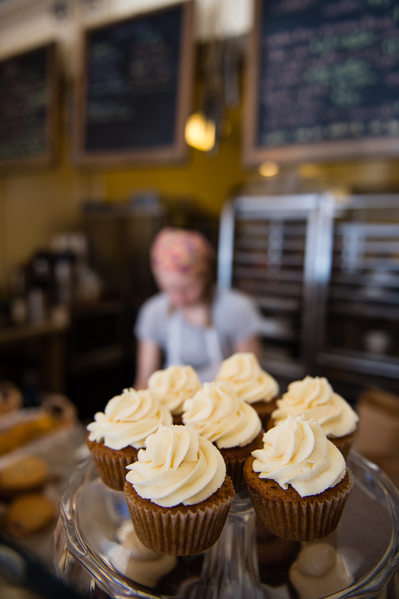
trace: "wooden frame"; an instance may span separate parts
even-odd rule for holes
[[[60,86],[60,80],[58,50],[57,46],[55,42],[49,42],[49,43],[33,48],[5,58],[0,61],[0,68],[10,61],[21,59],[39,51],[43,51],[47,54],[46,58],[47,62],[46,69],[46,88],[45,93],[47,97],[45,121],[45,133],[46,147],[44,152],[36,155],[28,156],[19,156],[0,159],[0,171],[20,169],[25,168],[50,166],[54,164],[58,155],[59,148]],[[7,90],[1,90],[4,96]]]
[[[78,165],[91,167],[102,166],[112,166],[141,165],[178,162],[185,158],[187,151],[187,147],[184,140],[184,127],[190,112],[193,72],[194,48],[193,25],[193,2],[189,0],[148,12],[142,12],[129,17],[88,29],[83,33],[81,71],[76,85],[74,131],[74,160]],[[180,38],[179,59],[177,69],[177,82],[178,86],[176,95],[174,137],[170,144],[151,147],[137,147],[133,143],[131,148],[117,148],[110,150],[88,150],[86,146],[87,96],[89,82],[87,64],[89,53],[90,35],[94,32],[116,27],[122,24],[149,18],[153,15],[160,15],[164,12],[169,11],[181,7],[182,15]]]
[[[259,102],[258,104],[259,90],[261,27],[262,5],[269,0],[255,0],[254,28],[249,37],[246,72],[244,113],[243,124],[243,161],[248,166],[256,166],[265,161],[270,160],[287,164],[303,163],[309,161],[327,161],[362,158],[399,156],[399,137],[365,137],[360,139],[334,140],[304,144],[298,144],[275,146],[261,146],[257,141]]]

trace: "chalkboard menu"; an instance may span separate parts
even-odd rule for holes
[[[58,103],[58,80],[56,50],[55,44],[51,43],[11,57],[0,61],[0,169],[4,170],[14,167],[49,165],[55,158],[57,147]]]
[[[282,162],[296,162],[385,155],[399,155],[399,0],[256,0],[255,30],[251,33],[247,80],[244,135],[244,158],[248,164],[256,164],[268,158]]]
[[[178,161],[184,157],[186,150],[184,139],[184,125],[189,113],[193,59],[192,2],[184,2],[160,10],[138,15],[118,22],[87,30],[84,36],[84,52],[81,77],[77,88],[76,109],[76,161],[84,165],[149,163]]]

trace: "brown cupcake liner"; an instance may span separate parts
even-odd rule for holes
[[[235,491],[237,493],[241,491],[245,488],[245,481],[243,471],[244,464],[248,456],[245,456],[241,459],[232,459],[228,461],[226,459],[226,470],[227,474],[231,477]],[[221,452],[223,456],[223,451],[221,451]]]
[[[346,460],[348,459],[349,453],[353,445],[357,430],[352,433],[348,434],[341,437],[336,437],[336,438],[328,436],[328,439],[339,449]]]
[[[113,489],[119,491],[123,490],[127,472],[126,467],[137,459],[138,450],[132,447],[124,448],[120,450],[115,450],[108,448],[102,443],[91,442],[87,439],[87,444],[90,450],[92,458],[98,473],[104,484]]]
[[[219,449],[225,461],[227,474],[231,477],[234,487],[236,493],[242,491],[246,486],[244,475],[244,465],[247,459],[251,456],[251,452],[262,447],[263,447],[263,431],[261,431],[253,441],[247,445],[240,447],[227,448]]]
[[[140,497],[130,483],[126,482],[124,487],[127,503],[134,528],[139,539],[144,545],[157,552],[165,554],[180,556],[197,554],[211,547],[218,539],[223,529],[234,495],[231,479],[227,475],[225,481],[219,490],[205,501],[193,506],[185,506],[180,504],[171,508],[164,508]]]
[[[252,471],[252,460],[248,460],[245,467],[245,474],[247,486],[253,506],[258,517],[262,521],[269,531],[278,536],[286,539],[298,541],[309,541],[327,536],[335,530],[338,525],[352,486],[352,477],[348,469],[343,480],[334,487],[320,494],[302,498],[291,486],[285,491],[273,480],[259,479],[258,474]]]

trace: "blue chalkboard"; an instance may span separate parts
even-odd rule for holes
[[[189,94],[192,63],[191,2],[176,5],[157,11],[139,15],[87,31],[85,35],[85,51],[83,61],[83,83],[77,99],[78,137],[77,154],[78,161],[87,164],[135,162],[171,161],[182,158],[185,150],[183,135],[183,125],[189,111]]]
[[[246,139],[247,157],[256,161],[267,157],[283,160],[334,159],[346,156],[399,155],[399,0],[257,0],[257,25],[251,40],[253,66],[248,83],[249,109],[253,113]]]

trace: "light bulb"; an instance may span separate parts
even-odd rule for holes
[[[278,164],[272,161],[264,161],[259,167],[258,171],[261,176],[266,177],[271,177],[275,176],[279,173],[279,169]]]
[[[215,146],[215,122],[206,119],[204,113],[200,112],[195,112],[187,120],[185,127],[185,139],[187,144],[196,149],[202,151],[209,151]]]

